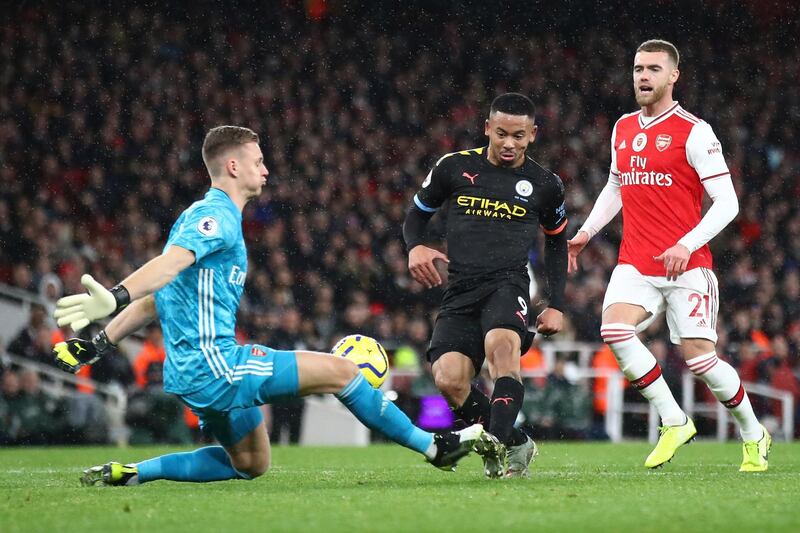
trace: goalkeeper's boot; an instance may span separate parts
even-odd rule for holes
[[[762,425],[763,436],[760,440],[746,441],[743,444],[743,461],[739,470],[741,472],[760,472],[768,470],[768,457],[772,442],[771,436],[764,426]]]
[[[487,434],[484,430],[482,424],[475,424],[462,430],[455,432],[450,432],[438,433],[434,435],[434,442],[437,448],[436,456],[432,459],[428,459],[428,462],[439,469],[447,471],[455,471],[458,461],[470,453]]]
[[[650,453],[645,462],[645,466],[649,468],[657,468],[671,460],[679,447],[693,440],[697,432],[693,422],[687,415],[687,420],[685,424],[677,426],[661,426],[659,439],[654,450]]]
[[[538,454],[538,447],[531,437],[526,435],[527,439],[525,443],[515,446],[508,446],[507,451],[507,458],[508,466],[505,475],[506,478],[525,478],[529,477],[529,466]]]
[[[80,480],[82,485],[87,486],[91,486],[99,483],[104,485],[117,486],[129,486],[138,484],[138,467],[134,464],[123,464],[116,462],[111,462],[106,464],[92,467],[84,470],[83,475]]]
[[[502,443],[493,435],[486,433],[486,438],[482,439],[476,447],[475,451],[482,457],[484,466],[484,472],[487,478],[501,478],[506,474],[507,464],[507,451],[505,445]]]

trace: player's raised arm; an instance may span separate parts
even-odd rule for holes
[[[409,256],[409,270],[413,278],[428,289],[443,283],[434,263],[435,259],[450,262],[445,254],[422,244],[427,223],[444,200],[446,193],[445,189],[446,177],[440,167],[446,156],[439,160],[423,182],[422,187],[414,197],[413,204],[410,206],[403,224],[403,236]]]
[[[598,197],[589,215],[584,223],[573,238],[567,241],[568,249],[568,272],[577,272],[577,257],[592,237],[596,234],[616,216],[622,208],[622,203],[619,178],[619,172],[617,168],[615,143],[616,137],[616,124],[612,132],[611,145],[611,162],[608,181]]]
[[[73,330],[78,331],[93,321],[104,318],[124,308],[133,301],[152,294],[173,280],[179,273],[193,264],[195,260],[195,253],[178,246],[171,246],[170,248],[138,269],[119,284],[109,290],[104,287],[88,274],[82,275],[81,282],[89,293],[63,297],[58,301],[54,315],[59,326],[69,325]]]

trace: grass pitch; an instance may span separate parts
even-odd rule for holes
[[[644,443],[608,444],[562,444],[544,442],[529,480],[485,480],[477,457],[464,460],[455,474],[434,470],[413,453],[396,446],[380,445],[363,449],[274,447],[272,469],[268,474],[252,482],[237,481],[203,484],[156,482],[137,487],[79,487],[78,476],[81,468],[110,460],[137,461],[175,449],[153,448],[36,448],[0,450],[0,531],[7,533],[19,531],[187,531],[194,533],[209,531],[314,531],[505,532],[520,531],[800,531],[800,444],[774,444],[768,473],[740,475],[741,445],[703,442],[681,448],[674,461],[659,471],[648,471],[641,465],[651,446]]]

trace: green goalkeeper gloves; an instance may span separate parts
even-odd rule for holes
[[[104,330],[102,330],[90,340],[86,340],[78,338],[71,338],[66,341],[57,343],[53,348],[52,353],[54,357],[56,364],[63,370],[74,374],[83,366],[92,364],[102,357],[109,349],[115,347],[109,340]]]
[[[130,304],[130,296],[125,286],[117,285],[109,291],[88,274],[84,274],[81,278],[81,284],[88,290],[88,294],[80,294],[63,297],[57,301],[54,316],[59,327],[69,325],[75,331],[81,330],[91,322],[106,317]]]

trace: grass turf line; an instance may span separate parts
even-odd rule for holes
[[[703,442],[684,447],[666,468],[650,472],[641,465],[651,446],[642,443],[610,444],[565,444],[544,442],[530,480],[484,480],[479,459],[473,456],[462,462],[456,474],[437,471],[414,454],[397,446],[383,445],[362,449],[274,447],[272,471],[253,482],[234,481],[204,484],[157,482],[133,488],[80,487],[77,480],[81,468],[111,460],[134,461],[175,450],[163,448],[26,448],[0,450],[0,531],[105,531],[121,529],[136,531],[348,531],[503,531],[710,531],[800,531],[800,444],[774,444],[769,472],[762,474],[740,474],[741,445]]]

